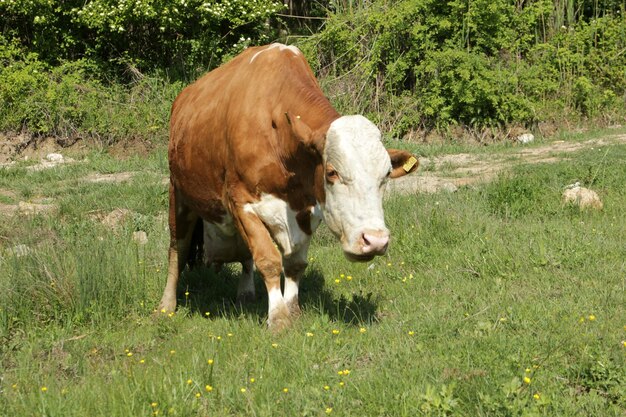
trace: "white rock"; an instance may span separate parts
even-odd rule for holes
[[[139,245],[143,245],[147,244],[148,240],[148,238],[146,232],[142,231],[134,231],[132,237],[133,241],[134,241]]]
[[[16,257],[22,257],[28,255],[32,250],[27,246],[23,244],[19,244],[9,249],[8,252]]]
[[[587,208],[600,210],[603,208],[603,204],[596,192],[587,188],[581,187],[577,183],[564,191],[562,196],[564,204],[573,204],[582,209],[587,209]]]
[[[530,133],[526,133],[521,135],[516,138],[517,141],[523,144],[527,144],[533,142],[534,140],[534,135]]]
[[[46,160],[51,162],[58,163],[63,163],[64,161],[64,156],[58,153],[48,153],[50,154],[46,155]]]
[[[52,213],[56,211],[57,207],[52,204],[39,204],[20,201],[17,207],[17,211],[21,214],[27,215],[46,214]]]

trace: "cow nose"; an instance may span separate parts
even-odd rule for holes
[[[382,254],[386,251],[389,241],[389,233],[385,231],[367,231],[362,234],[362,239],[363,243],[362,252],[364,254],[368,254],[372,253],[377,254]]]

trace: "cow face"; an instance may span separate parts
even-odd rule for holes
[[[327,133],[323,153],[325,202],[322,206],[323,216],[328,228],[340,239],[346,258],[355,261],[366,261],[386,252],[390,234],[385,225],[382,203],[384,187],[388,179],[409,173],[417,168],[417,160],[405,151],[388,151],[382,146],[380,130],[364,116],[341,116],[331,124]]]

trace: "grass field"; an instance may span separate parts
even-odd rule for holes
[[[167,235],[166,158],[162,147],[147,156],[116,159],[101,151],[75,157],[79,162],[39,171],[28,170],[31,161],[0,169],[0,203],[8,205],[31,201],[55,204],[56,212],[31,216],[2,215],[0,225],[0,417],[37,416],[625,416],[626,410],[626,145],[611,145],[569,154],[560,163],[520,165],[490,183],[449,193],[390,197],[386,202],[386,217],[394,239],[387,255],[364,265],[346,262],[331,234],[322,226],[315,237],[301,294],[302,316],[289,330],[275,336],[264,328],[267,298],[257,276],[259,302],[242,307],[235,305],[237,267],[216,275],[205,269],[184,276],[176,315],[152,318],[165,282]],[[563,187],[576,181],[597,191],[605,203],[602,212],[584,211],[560,203]],[[93,173],[108,174],[121,172],[135,173],[126,182],[89,182]],[[140,246],[131,239],[133,231],[145,230],[149,243]],[[123,221],[104,223],[106,215],[121,207]],[[471,152],[507,152],[501,148],[475,148]],[[415,147],[422,154],[433,155],[438,149]]]

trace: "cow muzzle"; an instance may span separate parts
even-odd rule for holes
[[[389,231],[385,230],[364,230],[359,236],[356,242],[348,250],[344,249],[344,253],[347,258],[352,261],[364,262],[372,259],[376,256],[383,255],[385,254],[389,243]]]

